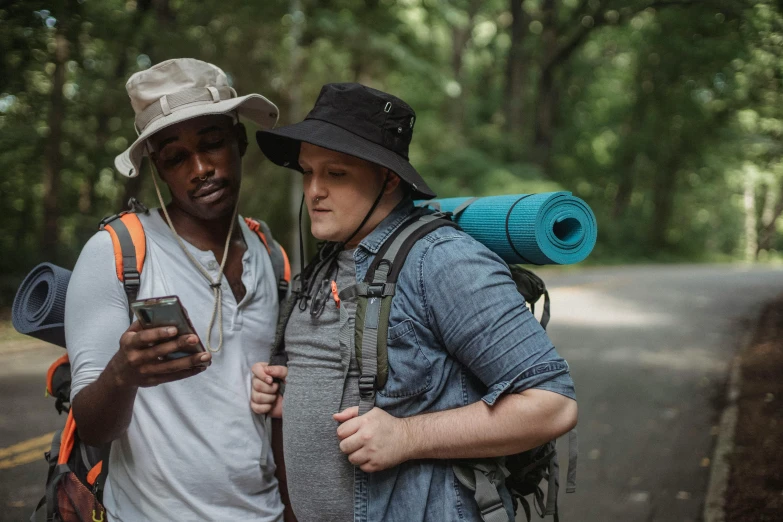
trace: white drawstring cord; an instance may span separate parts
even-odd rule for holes
[[[229,230],[225,245],[222,259],[216,281],[215,282],[207,271],[194,257],[190,252],[174,228],[164,203],[162,197],[156,178],[157,173],[153,162],[150,162],[153,170],[152,176],[158,198],[170,229],[184,252],[192,263],[207,280],[213,291],[214,299],[213,311],[208,328],[206,343],[206,348],[213,353],[217,353],[222,349],[223,339],[222,306],[222,280],[224,268],[227,260],[230,243],[235,223],[237,220],[239,197],[235,205]],[[216,317],[219,324],[219,340],[217,348],[213,348],[211,344],[211,336]]]

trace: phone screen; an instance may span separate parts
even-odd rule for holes
[[[196,334],[188,318],[186,313],[177,296],[165,296],[167,297],[154,298],[137,301],[131,303],[131,308],[144,329],[170,326],[175,326],[178,330],[178,336],[188,334]],[[187,356],[193,354],[186,352],[174,352],[167,357],[170,358],[178,358]],[[197,346],[197,351],[205,351],[202,344],[200,342]]]

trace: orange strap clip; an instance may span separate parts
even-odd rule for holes
[[[336,283],[336,281],[331,281],[331,289],[333,298],[336,304],[336,308],[340,308],[340,300],[338,290]]]

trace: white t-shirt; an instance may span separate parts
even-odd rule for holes
[[[222,281],[223,348],[213,355],[212,365],[201,374],[175,382],[138,390],[132,420],[125,434],[112,443],[109,472],[103,499],[110,521],[280,521],[283,509],[274,475],[275,469],[263,418],[250,410],[251,364],[269,359],[278,313],[277,289],[271,262],[263,244],[240,217],[239,225],[248,248],[242,259],[246,296],[237,304],[225,276]],[[67,346],[72,368],[72,396],[97,379],[119,347],[119,339],[129,325],[127,300],[121,283],[117,278],[110,234],[102,231],[93,236],[83,249],[70,280],[66,302],[65,325]],[[139,215],[146,234],[147,248],[138,299],[178,295],[204,345],[215,298],[205,278],[189,261],[156,209],[148,215]],[[220,268],[212,252],[199,250],[186,242],[191,253],[215,278]],[[218,345],[218,325],[213,328],[213,346]]]

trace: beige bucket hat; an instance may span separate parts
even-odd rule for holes
[[[115,158],[115,167],[123,176],[134,177],[138,175],[142,159],[147,152],[146,140],[155,133],[168,126],[203,115],[222,114],[236,111],[241,116],[265,129],[272,129],[277,121],[279,112],[277,107],[264,96],[254,94],[238,97],[236,91],[229,85],[227,75],[217,66],[193,58],[179,58],[165,61],[131,76],[125,86],[135,113],[135,128],[139,136],[130,147]]]

